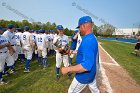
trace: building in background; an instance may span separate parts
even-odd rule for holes
[[[119,28],[114,30],[116,31],[113,33],[113,35],[118,36],[134,36],[138,34],[140,34],[140,28]]]

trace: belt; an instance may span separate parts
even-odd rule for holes
[[[6,53],[7,51],[3,52],[0,52],[1,53]]]
[[[10,46],[16,46],[16,44],[12,45]]]

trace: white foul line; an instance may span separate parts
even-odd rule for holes
[[[103,47],[99,44],[99,45],[104,52],[108,55],[116,66],[120,66],[111,56],[107,53]]]
[[[111,66],[115,65],[113,66],[119,66],[113,63],[102,62],[102,64],[109,65],[113,65]]]
[[[103,80],[102,78],[102,83],[105,85],[107,90],[106,89],[107,93],[113,93],[112,89],[109,82],[108,78],[105,73],[105,70],[102,65],[101,62],[100,55],[99,57],[100,69],[101,73]]]

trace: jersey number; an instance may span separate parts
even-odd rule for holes
[[[19,35],[15,35],[15,38],[18,39],[19,39]]]
[[[23,40],[26,40],[26,35],[23,35]]]
[[[42,38],[38,38],[38,42],[42,42]]]

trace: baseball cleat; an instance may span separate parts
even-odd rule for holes
[[[24,72],[27,73],[31,71],[29,69],[25,69]]]
[[[14,70],[12,70],[11,69],[10,74],[16,74],[18,73]]]
[[[4,85],[9,83],[9,82],[4,80],[3,78],[1,81],[0,79],[0,85]]]
[[[56,77],[57,82],[60,78],[60,76],[58,74]]]

